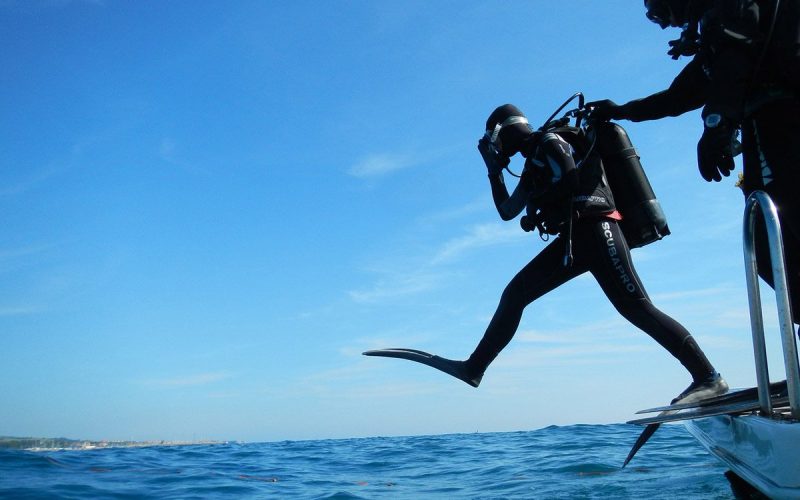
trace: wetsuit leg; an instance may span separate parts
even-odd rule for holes
[[[800,198],[797,191],[800,186],[800,150],[796,143],[800,130],[800,102],[796,99],[786,99],[766,104],[754,113],[743,125],[744,168],[747,194],[756,189],[763,189],[770,195],[778,210],[783,241],[790,298],[794,322],[800,324]],[[757,261],[760,275],[769,285],[773,285],[768,243],[762,219],[757,217],[755,232]]]
[[[576,243],[581,245],[581,255],[590,255],[594,258],[589,264],[589,269],[613,305],[622,316],[649,335],[676,358],[690,373],[695,381],[705,380],[715,370],[689,332],[679,323],[661,311],[652,304],[634,268],[628,246],[620,228],[616,221],[604,221],[588,222],[576,226]]]
[[[472,374],[481,374],[511,340],[516,332],[526,306],[555,288],[586,271],[587,267],[578,262],[579,252],[573,250],[577,261],[568,269],[563,264],[565,245],[563,238],[558,237],[524,267],[509,283],[503,292],[493,317],[489,324],[483,337],[467,362],[468,371]]]

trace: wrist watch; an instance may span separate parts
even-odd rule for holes
[[[716,128],[721,124],[722,120],[722,116],[717,113],[713,113],[706,116],[704,120],[704,124],[706,128]]]

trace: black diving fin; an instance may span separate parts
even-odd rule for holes
[[[695,403],[683,404],[687,411],[681,411],[677,409],[663,411],[656,416],[626,422],[630,424],[647,424],[631,449],[623,464],[623,468],[629,463],[636,453],[649,439],[664,422],[672,422],[728,414],[732,415],[750,412],[758,409],[760,405],[758,400],[747,400],[743,398],[716,404],[699,406]],[[788,404],[788,397],[783,396],[772,399],[773,406],[780,407]],[[750,394],[747,390],[742,392]]]
[[[629,463],[638,451],[650,438],[657,431],[660,426],[660,423],[654,423],[646,426],[632,447],[623,464],[622,467],[623,468]],[[660,415],[668,414],[670,412],[664,412]]]
[[[644,429],[630,451],[624,463],[623,468],[627,465],[637,452],[649,439],[659,427],[661,423],[728,414],[734,415],[756,410],[760,407],[757,388],[749,388],[722,394],[714,397],[697,400],[685,403],[678,403],[639,411],[637,414],[660,412],[655,416],[629,421],[628,424],[647,425]],[[774,406],[783,406],[788,402],[786,380],[770,384],[769,390]]]
[[[681,403],[641,410],[635,413],[639,414],[659,412],[673,410],[679,410],[731,404],[758,398],[758,387],[753,387],[729,392],[718,396],[687,403]],[[786,380],[772,383],[771,382],[769,390],[771,397],[779,397],[787,395],[787,389]]]
[[[626,422],[629,424],[635,424],[639,425],[646,424],[652,425],[667,422],[674,422],[684,420],[688,420],[712,416],[725,415],[735,415],[754,411],[760,409],[760,402],[756,399],[723,404],[694,408],[683,411],[664,412],[656,416],[633,420]],[[771,399],[774,408],[780,408],[788,405],[789,401],[788,397],[784,396]]]
[[[648,419],[643,419],[626,422],[629,424],[647,424],[635,442],[622,465],[622,469],[630,462],[638,451],[652,436],[658,429],[663,422],[667,422],[672,420],[671,418],[683,408],[688,408],[695,407],[704,400],[687,403],[681,403],[655,408],[651,408],[636,413],[643,413],[660,412],[657,416],[652,417]],[[731,394],[725,394],[714,398],[709,398],[711,400],[728,397]]]
[[[481,381],[483,374],[475,376],[471,376],[468,372],[464,362],[445,358],[419,350],[402,348],[391,348],[387,349],[370,350],[363,353],[363,355],[404,359],[414,361],[432,367],[450,375],[468,384],[473,387],[478,387]]]

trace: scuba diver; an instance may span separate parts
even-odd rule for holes
[[[533,131],[525,115],[515,106],[507,104],[494,109],[486,123],[485,134],[477,145],[487,169],[494,203],[501,218],[508,222],[526,211],[519,222],[525,231],[539,229],[540,233],[557,236],[546,247],[516,274],[503,291],[498,305],[482,339],[466,361],[451,360],[412,349],[388,349],[368,351],[364,355],[403,358],[423,363],[443,371],[477,388],[486,369],[511,340],[518,328],[524,309],[535,300],[577,276],[590,272],[618,312],[635,326],[647,333],[679,361],[691,375],[692,383],[675,399],[686,401],[714,396],[727,391],[727,384],[710,363],[691,334],[681,325],[652,304],[634,268],[626,238],[619,223],[622,218],[616,207],[600,156],[584,135],[571,133],[565,128],[546,128]],[[523,171],[513,192],[509,194],[502,172],[518,152],[525,160]]]
[[[663,28],[682,27],[681,38],[670,42],[669,54],[675,59],[684,56],[693,56],[666,90],[619,105],[609,99],[586,104],[594,108],[592,119],[643,121],[679,115],[702,107],[704,130],[697,146],[697,161],[701,176],[708,182],[720,180],[734,169],[734,155],[743,152],[743,173],[739,184],[746,198],[754,190],[764,190],[777,206],[784,246],[789,293],[794,322],[800,324],[800,199],[794,190],[800,185],[800,151],[796,144],[800,128],[800,0],[645,0],[646,17]],[[757,262],[761,278],[773,287],[768,243],[762,218],[757,217],[755,234]],[[739,128],[742,134],[741,144],[736,138]]]

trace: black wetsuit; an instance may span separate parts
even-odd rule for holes
[[[774,2],[747,0],[706,0],[707,7],[699,21],[701,30],[699,51],[674,80],[668,89],[620,106],[615,118],[642,121],[674,116],[703,107],[703,116],[716,113],[742,130],[744,178],[742,188],[745,196],[758,189],[766,191],[778,207],[787,264],[787,274],[795,322],[800,324],[800,197],[793,191],[800,186],[800,150],[796,142],[800,133],[800,64],[800,25],[799,19],[800,0],[783,0],[767,49],[764,44],[773,16]],[[761,277],[772,285],[770,258],[763,224],[759,221],[756,230],[756,252]]]
[[[786,269],[794,323],[800,323],[800,197],[795,191],[800,185],[800,151],[797,147],[797,141],[800,134],[800,102],[796,98],[784,101],[778,101],[764,105],[745,120],[742,127],[745,180],[744,190],[747,195],[755,189],[762,189],[770,195],[778,210],[786,262]],[[760,276],[769,284],[773,285],[770,257],[767,238],[761,219],[757,218],[756,226],[756,251]],[[772,180],[765,185],[761,172],[771,173]]]
[[[628,246],[619,224],[611,193],[606,182],[600,157],[593,153],[583,163],[576,166],[574,149],[559,135],[547,134],[542,137],[534,133],[523,151],[527,158],[522,177],[513,194],[509,196],[501,173],[489,176],[495,204],[503,220],[511,220],[526,207],[529,218],[545,219],[548,231],[560,234],[516,275],[505,288],[496,311],[480,343],[467,361],[468,371],[473,374],[482,373],[514,336],[526,306],[569,280],[586,272],[591,272],[615,308],[634,325],[647,333],[681,362],[696,381],[706,378],[714,369],[687,330],[652,304],[634,268]],[[571,230],[574,261],[570,267],[565,264],[566,247],[570,231],[570,206],[574,215]]]

